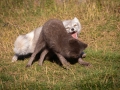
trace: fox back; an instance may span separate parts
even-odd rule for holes
[[[73,38],[70,34],[68,34],[62,22],[62,21],[56,19],[52,19],[48,21],[43,25],[43,28],[41,33],[43,36],[43,38],[46,43],[47,47],[55,52],[59,53],[65,57],[68,58],[78,58],[82,52],[87,46],[88,45],[78,40]]]

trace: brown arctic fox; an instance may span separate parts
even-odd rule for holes
[[[31,66],[32,63],[37,53],[38,55],[38,52],[42,52],[43,50],[43,52],[47,50],[48,51],[50,50],[56,54],[60,60],[64,67],[65,66],[67,65],[67,60],[64,58],[70,58],[79,59],[79,57],[83,51],[87,46],[88,45],[74,38],[69,34],[67,32],[62,22],[63,21],[61,21],[57,19],[52,19],[50,20],[49,20],[44,24],[41,32],[39,36],[39,38],[36,45],[35,49],[27,65],[27,67]],[[41,62],[41,64],[43,60],[41,58],[39,62]]]

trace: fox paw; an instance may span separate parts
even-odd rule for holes
[[[17,56],[13,56],[12,61],[13,62],[17,61],[18,57]]]

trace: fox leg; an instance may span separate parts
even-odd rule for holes
[[[58,53],[54,53],[57,55],[63,66],[64,67],[67,69],[69,68],[69,64],[65,58],[60,54]]]
[[[27,63],[26,67],[30,67],[36,55],[44,48],[45,48],[46,44],[44,40],[43,41],[42,35],[40,35],[41,37],[39,38],[34,51],[29,61],[28,60],[28,65]]]
[[[42,66],[43,61],[47,53],[49,52],[48,49],[44,49],[41,54],[40,57],[39,62],[38,60],[38,64]]]
[[[84,66],[89,66],[91,64],[87,62],[82,60],[80,57],[78,60],[78,63]]]

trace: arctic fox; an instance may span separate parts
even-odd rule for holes
[[[42,25],[41,27],[39,27],[36,29],[35,29],[32,31],[24,35],[19,35],[15,41],[14,43],[14,47],[13,50],[15,54],[14,55],[12,59],[12,63],[13,62],[17,61],[19,56],[23,55],[27,55],[27,54],[35,52],[34,51],[34,49],[38,40],[40,34],[42,29]],[[78,19],[75,17],[74,19],[70,20],[65,20],[64,19],[63,24],[67,31],[67,33],[71,34],[73,37],[77,39],[79,34],[81,30],[81,25]]]
[[[32,63],[34,59],[38,52],[40,52],[44,50],[44,49],[48,49],[49,52],[49,50],[56,54],[63,65],[66,66],[67,62],[68,61],[64,58],[70,58],[79,59],[81,54],[83,51],[87,46],[88,45],[82,42],[77,39],[73,38],[70,34],[67,33],[65,28],[62,22],[63,21],[61,21],[57,19],[51,19],[49,20],[44,24],[40,35],[35,47],[35,49],[27,65],[27,67],[31,66]],[[40,61],[42,65],[42,62],[43,60]],[[84,63],[87,65],[88,65],[88,63]]]

